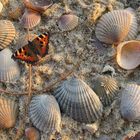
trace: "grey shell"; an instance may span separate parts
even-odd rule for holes
[[[4,81],[9,82],[13,81],[19,78],[20,74],[20,69],[18,64],[11,58],[12,54],[11,50],[7,48],[3,49],[5,50],[0,51],[0,81]]]
[[[68,80],[63,82],[57,89],[54,94],[60,106],[60,109],[67,115],[71,117],[75,120],[81,122],[87,123],[91,123],[95,121],[100,117],[101,117],[103,109],[102,109],[103,107],[101,102],[98,97],[90,87],[83,81],[79,79],[75,78],[72,78]]]
[[[93,86],[94,84],[94,88],[93,88],[96,94],[98,95],[104,106],[107,106],[111,104],[115,96],[116,95],[119,88],[118,86],[118,82],[116,81],[117,80],[109,76],[98,76],[95,80]]]
[[[0,128],[10,128],[14,126],[16,121],[17,113],[17,105],[14,100],[9,99],[5,97],[0,97]]]
[[[33,97],[29,106],[29,117],[31,120],[34,126],[40,130],[41,131],[46,132],[55,131],[59,131],[60,129],[61,117],[60,110],[58,104],[55,99],[52,95],[41,95]]]
[[[121,114],[123,118],[129,121],[133,121],[138,120],[140,119],[140,86],[135,84],[128,84],[125,88],[122,93],[121,102],[120,111],[121,109]]]
[[[129,10],[116,10],[109,12],[103,15],[99,21],[96,27],[95,32],[97,38],[102,42],[109,44],[117,44],[121,42],[121,41],[133,39],[136,37],[137,33],[137,21],[135,15]]]

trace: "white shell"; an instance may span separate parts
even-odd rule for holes
[[[101,117],[103,109],[102,111],[102,109],[103,107],[101,102],[98,97],[90,87],[83,81],[79,79],[75,78],[72,78],[68,80],[63,82],[55,92],[54,95],[56,98],[60,106],[60,109],[67,115],[71,117],[75,120],[80,122],[89,123],[96,121],[99,117]]]
[[[44,132],[55,131],[59,131],[60,129],[61,117],[60,110],[58,104],[55,99],[52,95],[38,95],[40,96],[35,96],[31,101],[29,108],[29,116],[34,126],[39,129],[39,130]]]
[[[75,28],[78,24],[78,17],[75,15],[71,13],[66,13],[64,14],[59,18],[58,23],[59,28],[63,31],[69,31]]]
[[[118,83],[114,78],[113,78],[109,76],[99,76],[95,79],[94,84],[94,88],[93,88],[96,94],[98,95],[104,106],[107,106],[111,104],[114,98],[117,93],[118,88],[119,90]]]
[[[125,40],[135,39],[134,38],[136,37],[137,33],[137,21],[135,16],[131,11],[127,10],[115,10],[110,12],[109,12],[103,15],[99,21],[96,27],[95,33],[97,38],[101,41],[108,44],[117,44]]]
[[[18,77],[19,79],[20,73],[20,69],[18,64],[11,58],[12,54],[11,50],[7,48],[3,49],[5,50],[0,51],[0,81],[5,81],[10,82],[16,80]]]
[[[15,101],[12,100],[4,97],[0,97],[0,128],[10,128],[14,126],[16,121],[17,113],[17,103],[16,105]]]
[[[117,47],[117,58],[116,58],[118,65],[124,69],[130,70],[135,68],[140,65],[140,41],[132,40],[131,41],[127,41],[119,44]]]
[[[2,49],[8,46],[13,40],[15,36],[16,30],[15,32],[15,28],[11,21],[7,20],[0,20],[0,48]]]
[[[140,86],[135,84],[128,84],[125,88],[123,92],[122,91],[121,104],[120,110],[121,108],[121,114],[123,118],[128,120],[129,121],[133,121],[139,119],[140,119]]]

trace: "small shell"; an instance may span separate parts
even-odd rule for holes
[[[15,36],[15,31],[16,33],[15,28],[11,21],[7,20],[0,20],[0,48],[2,49],[8,46],[13,40]]]
[[[33,97],[33,98],[30,105],[29,110],[29,115],[32,122],[35,127],[39,129],[39,130],[45,132],[58,130],[57,131],[61,130],[60,129],[61,117],[60,110],[58,104],[53,96],[49,95],[39,95],[41,96],[37,96]]]
[[[41,17],[39,13],[29,10],[26,9],[22,17],[20,22],[23,26],[25,28],[30,29],[36,26],[40,23],[41,19]]]
[[[94,86],[94,90],[97,95],[98,95],[104,106],[107,106],[111,104],[115,95],[116,95],[116,93],[119,87],[118,88],[118,83],[114,78],[107,76],[99,76],[95,79]]]
[[[40,12],[41,12],[41,13],[46,11],[52,4],[52,0],[23,0],[24,3],[27,8]]]
[[[5,50],[0,51],[0,81],[5,81],[10,82],[17,79],[18,77],[19,79],[20,73],[20,69],[17,63],[18,62],[16,62],[11,58],[12,54],[11,50],[7,48],[3,49]]]
[[[127,40],[134,39],[137,34],[137,21],[135,16],[131,11],[127,10],[116,10],[109,12],[102,16],[98,23],[96,27],[95,33],[98,39],[103,42],[109,44],[117,44],[125,40]]]
[[[35,34],[27,34],[22,36],[18,39],[16,47],[16,49],[18,49],[28,44],[28,40],[31,41],[37,37],[37,35]]]
[[[14,126],[16,121],[17,113],[17,103],[16,105],[15,101],[12,100],[4,97],[0,97],[0,128],[10,128]]]
[[[38,130],[33,127],[28,127],[30,128],[26,128],[25,133],[25,134],[28,139],[29,140],[40,140],[40,135],[38,131],[36,131]]]
[[[79,79],[75,78],[72,78],[68,80],[63,82],[55,92],[54,95],[56,98],[60,106],[60,109],[66,114],[71,117],[75,120],[81,122],[87,123],[91,123],[95,121],[100,117],[101,117],[102,113],[103,109],[102,111],[103,106],[98,97],[90,87],[83,81]]]
[[[75,28],[78,24],[78,17],[75,15],[71,13],[66,13],[64,14],[59,18],[58,23],[59,28],[63,31],[69,31]]]
[[[130,70],[135,68],[140,65],[140,41],[132,40],[131,41],[127,41],[119,44],[117,47],[117,58],[116,58],[118,65],[124,69]]]
[[[140,86],[135,84],[128,84],[125,88],[122,93],[121,102],[121,106],[120,108],[122,117],[127,120],[129,121],[133,121],[139,119],[140,119]]]

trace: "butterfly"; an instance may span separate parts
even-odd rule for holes
[[[34,64],[37,62],[42,58],[46,56],[48,54],[49,46],[48,47],[49,39],[49,34],[44,33],[42,34],[37,37],[32,41],[28,41],[28,44],[17,50],[12,56],[13,59],[17,59],[27,62],[25,63]]]

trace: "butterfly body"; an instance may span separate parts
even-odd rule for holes
[[[32,41],[28,41],[28,44],[17,50],[12,56],[13,59],[19,59],[26,62],[26,63],[33,64],[34,64],[40,60],[40,58],[44,57],[48,54],[49,46],[48,47],[49,39],[49,35],[45,33],[42,34],[37,37]]]

